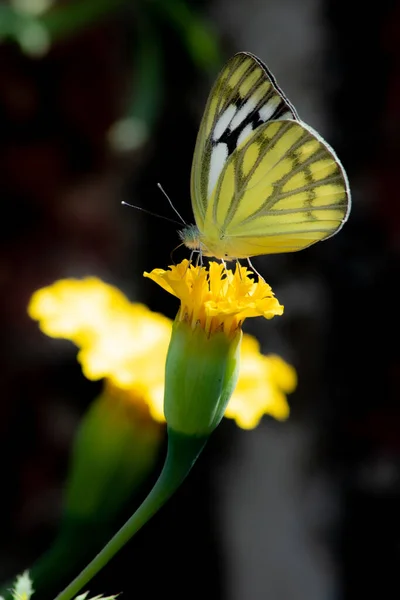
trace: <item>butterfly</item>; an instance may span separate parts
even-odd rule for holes
[[[294,107],[278,86],[273,75],[257,56],[241,51],[230,59],[220,73],[210,93],[197,137],[191,172],[191,199],[196,224],[187,226],[178,233],[182,242],[193,251],[220,259],[241,259],[259,255],[298,251],[337,233],[348,218],[351,204],[349,184],[345,171],[334,151],[318,133],[301,121]]]

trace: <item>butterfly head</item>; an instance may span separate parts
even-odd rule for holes
[[[195,225],[188,225],[183,229],[178,232],[180,238],[185,246],[192,250],[196,251],[201,249],[200,234],[198,227]]]
[[[234,252],[231,252],[232,249],[229,243],[229,239],[219,234],[216,238],[210,237],[205,238],[196,225],[189,225],[178,232],[180,238],[183,244],[191,250],[200,252],[203,256],[212,257],[223,260],[234,260],[237,258]],[[247,254],[241,256],[247,258]]]

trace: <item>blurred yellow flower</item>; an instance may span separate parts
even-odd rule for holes
[[[191,265],[188,260],[183,260],[179,265],[169,267],[169,270],[155,269],[150,273],[144,273],[144,276],[150,278],[167,291],[180,299],[181,303],[177,319],[189,322],[193,329],[199,325],[209,334],[222,330],[226,335],[233,335],[246,318],[262,316],[269,319],[276,315],[283,315],[283,308],[275,297],[270,286],[263,280],[256,281],[250,276],[254,274],[246,268],[237,263],[235,272],[225,268],[223,264],[211,261],[208,267]]]
[[[88,277],[83,279],[64,279],[37,291],[33,294],[27,310],[32,319],[37,320],[42,331],[50,337],[69,339],[79,347],[78,359],[87,378],[93,380],[105,378],[108,386],[112,385],[116,393],[118,389],[135,404],[146,403],[153,419],[164,422],[163,404],[166,355],[171,335],[172,320],[162,315],[151,311],[142,304],[132,303],[116,288],[95,277]],[[285,419],[289,412],[286,395],[294,390],[296,383],[296,374],[294,369],[279,357],[261,355],[257,340],[245,333],[241,350],[241,365],[237,386],[224,415],[234,419],[239,426],[247,429],[257,426],[263,414],[269,414],[278,419]],[[194,322],[201,317],[211,330],[222,326],[213,317],[216,305],[221,306],[230,320],[230,325],[256,313],[270,318],[283,310],[267,284],[262,283],[262,290],[254,291],[254,282],[247,277],[246,268],[243,274],[231,277],[237,300],[224,298],[224,285],[216,286],[212,280],[206,301],[208,314],[198,312],[196,316],[193,307],[189,318]],[[163,287],[186,287],[187,301],[187,311],[192,306],[187,282],[178,279],[178,272],[171,274],[177,279],[165,280],[160,269],[156,274],[153,270],[151,278],[163,281]],[[254,293],[247,300],[239,296],[241,291],[247,288]],[[195,280],[194,273],[183,262],[179,267]],[[204,291],[195,293],[204,296]]]
[[[38,321],[41,330],[50,337],[68,339],[74,342],[80,349],[77,358],[81,364],[84,375],[91,380],[107,379],[115,387],[127,391],[133,402],[145,402],[149,407],[152,417],[159,421],[163,420],[162,408],[164,383],[165,359],[171,334],[171,322],[167,317],[151,311],[142,304],[130,303],[124,294],[116,288],[95,277],[80,279],[68,279],[60,280],[49,286],[38,290],[32,295],[28,308],[28,313],[31,318]]]
[[[240,427],[246,429],[255,428],[259,423],[263,415],[268,414],[279,420],[285,420],[289,415],[289,407],[287,401],[286,394],[293,392],[297,384],[297,377],[295,369],[280,357],[275,355],[263,355],[260,351],[260,346],[256,338],[245,333],[242,342],[239,377],[236,388],[225,411],[225,417],[233,418]]]
[[[40,329],[47,335],[51,337],[69,339],[79,346],[89,344],[101,335],[102,330],[117,316],[129,309],[130,304],[127,298],[116,288],[103,282],[95,277],[88,277],[84,279],[68,279],[60,280],[49,286],[38,290],[32,296],[28,308],[28,313],[31,318],[38,321]]]

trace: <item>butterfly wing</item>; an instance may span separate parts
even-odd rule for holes
[[[191,194],[193,210],[197,227],[202,234],[205,224],[205,218],[210,198],[228,159],[240,144],[244,143],[259,126],[272,119],[298,119],[296,111],[277,85],[273,76],[258,58],[248,53],[241,52],[235,55],[228,61],[215,82],[208,99],[196,142],[191,175]]]
[[[238,146],[225,163],[207,204],[202,232],[202,240],[207,253],[221,258],[225,256],[241,258],[264,254],[297,251],[336,233],[347,219],[350,207],[350,194],[346,174],[339,160],[330,146],[310,127],[301,122],[292,120],[278,120],[260,125],[247,139]]]

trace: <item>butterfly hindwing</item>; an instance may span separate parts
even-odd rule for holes
[[[202,230],[209,200],[228,159],[239,145],[243,144],[259,127],[269,120],[282,119],[297,119],[297,112],[278,87],[272,75],[259,59],[248,53],[238,53],[230,59],[221,72],[210,93],[198,134],[192,166],[191,185],[192,204],[197,226]]]
[[[271,121],[262,125],[235,150],[225,163],[217,184],[208,202],[202,234],[208,249],[217,256],[225,255],[240,258],[264,254],[297,251],[334,234],[346,220],[349,212],[349,192],[346,174],[334,152],[322,138],[308,126],[298,121]]]

